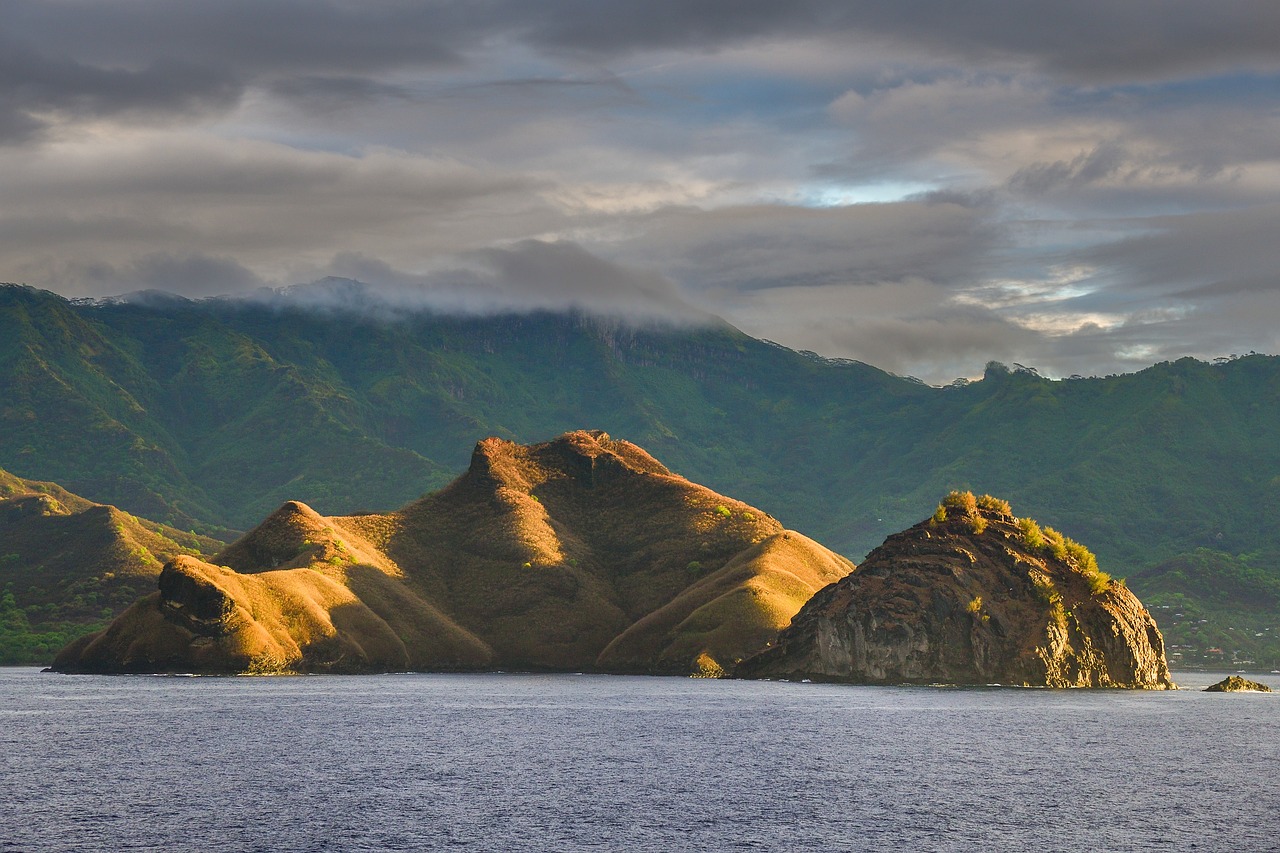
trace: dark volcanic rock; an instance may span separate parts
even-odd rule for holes
[[[747,677],[776,677],[864,683],[912,683],[1001,684],[1066,687],[1172,688],[1161,635],[1148,611],[1124,585],[1098,573],[1089,552],[1052,531],[1013,518],[1004,503],[986,499],[981,510],[968,495],[968,506],[952,506],[943,520],[932,519],[886,539],[852,574],[820,591],[803,607],[772,648],[743,663],[736,674]]]
[[[1270,686],[1233,675],[1204,689],[1204,692],[1272,692]]]

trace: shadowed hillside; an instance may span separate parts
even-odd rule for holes
[[[853,564],[783,526],[765,513],[675,475],[641,448],[599,432],[572,432],[545,444],[524,446],[493,437],[477,444],[468,471],[444,489],[393,513],[324,518],[302,503],[290,502],[207,563],[186,556],[168,563],[159,579],[159,591],[139,601],[105,631],[78,641],[60,654],[55,667],[66,671],[347,672],[410,669],[538,669],[584,671],[720,674],[770,641],[814,592],[850,572]]]

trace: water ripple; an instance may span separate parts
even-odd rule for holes
[[[0,851],[419,851],[711,851],[1036,849],[1045,851],[1276,850],[1279,827],[1271,772],[1280,756],[1279,695],[888,688],[584,676],[460,675],[219,679],[66,677],[0,668]]]

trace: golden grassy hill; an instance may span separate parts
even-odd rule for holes
[[[0,662],[17,663],[45,662],[66,637],[100,625],[123,611],[136,598],[154,585],[164,563],[182,554],[213,553],[225,543],[138,518],[107,505],[95,504],[52,483],[27,480],[0,470],[0,591],[3,595],[3,629],[0,633]],[[58,643],[50,650],[45,644],[54,637]]]
[[[676,476],[641,448],[598,432],[578,431],[543,444],[524,446],[493,438],[478,443],[468,471],[444,489],[393,513],[328,518],[292,501],[208,563],[183,558],[166,566],[159,592],[143,600],[103,633],[67,647],[55,666],[63,670],[326,671],[485,668],[716,674],[764,647],[817,590],[851,572],[853,565],[756,509]]]

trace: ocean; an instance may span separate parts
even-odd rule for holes
[[[66,676],[0,668],[0,851],[574,851],[1149,850],[1280,851],[1280,694],[1200,693],[1224,674],[1177,673],[1177,692],[1065,691],[1001,688],[879,687],[585,675],[447,674],[223,678]],[[1250,676],[1280,688],[1280,676]]]

